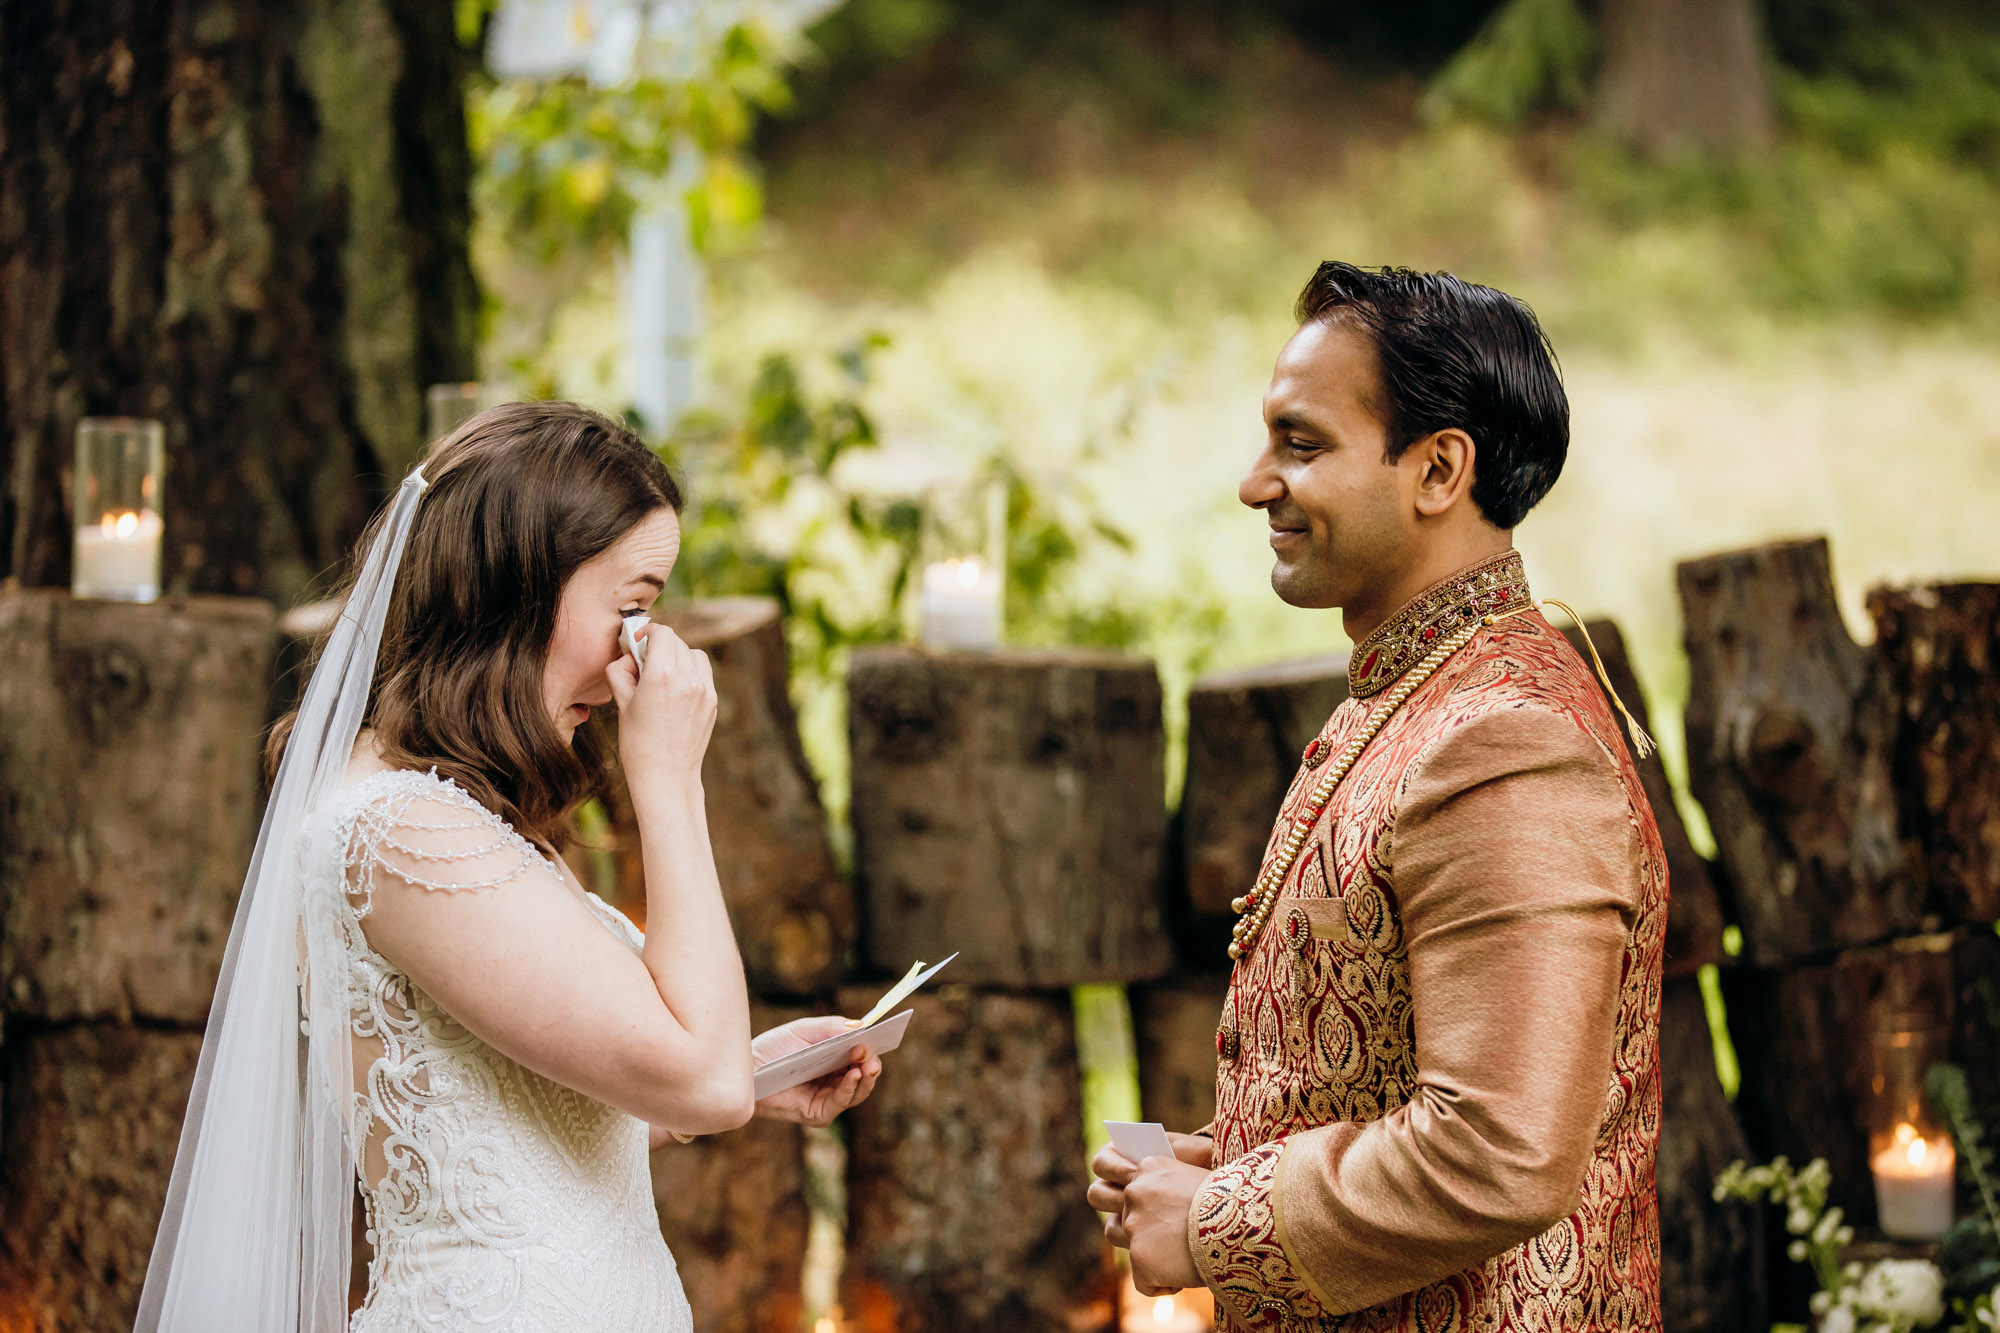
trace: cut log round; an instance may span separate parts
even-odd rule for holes
[[[1693,975],[1701,966],[1723,961],[1724,908],[1708,862],[1695,850],[1679,812],[1661,755],[1656,751],[1636,764],[1662,839],[1669,867],[1669,898],[1665,974],[1669,979]],[[1651,730],[1646,703],[1622,635],[1614,621],[1596,619],[1586,625],[1614,690],[1643,726]],[[1591,656],[1583,634],[1565,620],[1564,635],[1588,663]]]
[[[1131,988],[1130,995],[1144,1116],[1178,1132],[1194,1132],[1214,1118],[1216,1079],[1215,1039],[1228,986],[1228,974],[1196,974]]]
[[[664,1236],[674,1256],[694,1313],[694,1327],[705,1333],[797,1333],[803,1317],[802,1273],[809,1219],[805,1188],[804,1131],[797,1125],[756,1118],[746,1128],[681,1144],[670,1142],[651,1156],[652,1187]],[[803,1015],[804,1010],[779,1010],[753,1004],[753,1028],[760,1031]]]
[[[1687,729],[1691,786],[1709,816],[1750,961],[1767,967],[1920,930],[1921,876],[1899,833],[1890,762],[1894,706],[1840,619],[1824,539],[1771,545],[1682,564],[1678,570],[1690,672]]]
[[[1657,1167],[1662,1252],[1661,1287],[1663,1326],[1678,1333],[1762,1333],[1770,1327],[1769,1298],[1764,1271],[1766,1209],[1713,1199],[1713,1181],[1734,1161],[1751,1158],[1751,1148],[1719,1082],[1703,998],[1695,978],[1669,980],[1663,990],[1660,1029],[1663,1100]]]
[[[2000,582],[1872,591],[1867,602],[1877,630],[1876,655],[1888,677],[1892,696],[1900,704],[1894,759],[1895,788],[1902,802],[1905,831],[1912,833],[1922,849],[1933,909],[1960,923],[1987,924],[2000,918],[2000,763]]]
[[[717,724],[703,763],[703,784],[716,863],[752,990],[767,997],[802,997],[827,993],[837,984],[857,927],[853,892],[834,865],[817,788],[803,753],[788,689],[787,653],[778,605],[769,599],[744,597],[700,601],[664,608],[659,620],[712,659],[718,699]],[[644,866],[634,818],[620,775],[606,799],[617,856],[621,905],[644,912]]]
[[[268,603],[236,599],[169,600],[149,605],[77,601],[63,593],[32,591],[0,595],[0,978],[7,1010],[47,1020],[136,1018],[197,1026],[204,1022],[260,816],[260,754],[276,636]]]
[[[1954,976],[1953,935],[1941,934],[1904,938],[1891,944],[1846,951],[1829,961],[1780,970],[1736,969],[1723,973],[1731,1031],[1744,1076],[1738,1104],[1751,1139],[1763,1159],[1783,1154],[1798,1163],[1825,1156],[1832,1168],[1832,1200],[1863,1228],[1873,1224],[1875,1208],[1869,1164],[1870,1087],[1874,1076],[1873,1044],[1877,1035],[1917,1028],[1951,1029],[1957,985]]]
[[[201,1039],[201,1034],[138,1029],[120,1024],[89,1024],[52,1030],[10,1031],[4,1053],[4,1137],[0,1143],[0,1328],[36,1333],[126,1333],[131,1327],[164,1200]]]
[[[1209,676],[1195,682],[1189,693],[1187,769],[1179,820],[1178,855],[1182,868],[1173,905],[1177,937],[1187,966],[1225,970],[1234,917],[1229,903],[1254,885],[1286,790],[1300,765],[1303,752],[1348,693],[1347,656],[1340,654]]]
[[[902,1048],[887,1057],[885,1074],[874,1096],[849,1116],[849,1228],[842,1303],[860,1333],[1060,1333],[1110,1324],[1115,1280],[1097,1216],[1087,1203],[1080,1083],[1070,1001],[1066,995],[1010,994],[948,985],[911,1001],[915,1014]],[[844,1012],[859,1012],[878,992],[857,989],[842,996]]]
[[[955,654],[894,647],[856,651],[849,673],[855,868],[865,903],[865,958],[884,971],[901,972],[912,961],[958,953],[954,981],[1011,986],[1062,986],[1091,981],[1138,981],[1162,975],[1173,965],[1161,907],[1164,836],[1162,696],[1153,664],[1115,655],[1056,652]]]

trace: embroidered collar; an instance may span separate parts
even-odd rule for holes
[[[1351,696],[1364,699],[1383,691],[1427,655],[1437,642],[1480,617],[1509,613],[1533,605],[1519,553],[1510,550],[1458,572],[1433,585],[1411,600],[1356,646],[1350,658],[1348,673]]]

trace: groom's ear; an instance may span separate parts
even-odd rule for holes
[[[1412,444],[1401,461],[1413,472],[1415,485],[1414,502],[1419,515],[1428,519],[1443,516],[1459,503],[1469,503],[1477,450],[1475,442],[1468,433],[1455,427],[1439,431]]]

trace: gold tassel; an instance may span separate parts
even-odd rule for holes
[[[1556,607],[1568,616],[1576,626],[1584,639],[1593,661],[1598,676],[1613,705],[1624,718],[1638,759],[1643,759],[1655,752],[1656,744],[1622,701],[1609,679],[1601,658],[1580,616],[1567,603],[1554,599],[1541,599],[1535,605]]]

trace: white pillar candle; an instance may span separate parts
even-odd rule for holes
[[[72,592],[76,597],[143,602],[155,601],[159,594],[163,524],[157,513],[128,511],[104,515],[97,525],[79,527],[75,534]]]
[[[1214,1303],[1212,1295],[1205,1287],[1188,1289],[1168,1295],[1153,1297],[1140,1295],[1131,1277],[1126,1274],[1119,1333],[1211,1333],[1214,1323]]]
[[[1954,1218],[1953,1185],[1956,1164],[1954,1149],[1949,1137],[1924,1138],[1912,1124],[1899,1124],[1886,1147],[1873,1154],[1871,1161],[1881,1230],[1888,1236],[1903,1239],[1937,1239],[1951,1228]]]
[[[1001,626],[1001,586],[999,573],[976,557],[948,560],[925,566],[921,591],[922,639],[926,646],[952,648],[993,648],[999,645]]]

